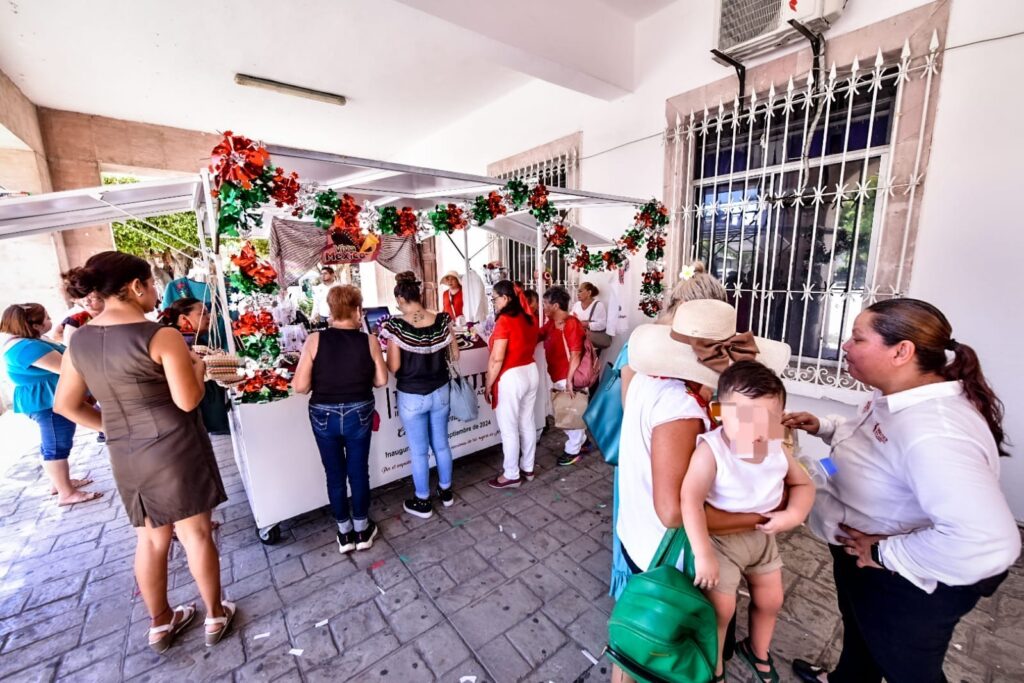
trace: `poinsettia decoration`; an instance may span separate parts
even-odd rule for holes
[[[285,371],[265,370],[261,370],[251,373],[238,389],[241,403],[260,403],[272,401],[281,398],[287,398],[289,394],[290,382]]]
[[[270,263],[259,258],[251,242],[245,242],[239,253],[231,257],[231,263],[238,269],[231,273],[229,280],[230,285],[243,294],[250,295],[255,293],[268,294],[274,294],[279,290],[276,271]]]
[[[437,205],[433,210],[418,212],[410,207],[359,205],[347,193],[340,196],[332,189],[320,190],[315,183],[299,181],[298,175],[273,166],[268,152],[262,145],[227,131],[212,153],[213,190],[219,201],[218,224],[220,233],[233,236],[246,233],[261,223],[263,205],[271,201],[279,208],[292,207],[292,214],[298,217],[311,217],[320,228],[330,231],[335,242],[347,241],[358,248],[380,235],[392,235],[419,240],[468,228],[469,222],[481,225],[510,212],[520,211],[525,206],[543,228],[550,244],[569,260],[573,268],[586,272],[622,268],[629,257],[645,247],[647,298],[640,303],[646,314],[655,315],[660,305],[666,227],[669,222],[668,209],[661,203],[653,199],[637,208],[633,223],[609,250],[592,253],[584,245],[576,243],[563,223],[546,187],[541,182],[530,186],[518,179],[511,180],[499,191],[495,190],[466,204]],[[252,277],[231,283],[244,293],[252,293]]]

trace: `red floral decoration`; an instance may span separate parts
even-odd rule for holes
[[[273,175],[271,179],[271,187],[270,196],[274,201],[275,205],[280,208],[286,205],[293,206],[296,202],[299,189],[298,174],[295,172],[286,175],[283,169],[278,167],[274,169]]]
[[[262,175],[269,160],[269,153],[265,148],[246,137],[233,135],[232,131],[225,131],[222,141],[212,150],[210,170],[214,178],[214,190],[219,189],[223,183],[229,182],[249,190]]]
[[[398,213],[398,219],[397,234],[401,237],[415,237],[418,227],[418,218],[415,210],[409,207],[402,207]]]
[[[486,201],[492,217],[496,217],[500,215],[505,215],[507,211],[503,198],[497,191],[493,191],[488,194]]]
[[[261,310],[257,313],[249,312],[244,313],[236,320],[232,322],[232,329],[236,337],[243,337],[259,334],[270,335],[274,335],[278,334],[279,329],[273,318],[272,314],[266,310]]]
[[[239,270],[244,277],[253,281],[258,288],[263,288],[274,283],[277,277],[276,270],[268,263],[259,259],[254,248],[251,243],[246,242],[239,253],[231,257],[232,262]]]
[[[447,207],[447,223],[452,232],[468,228],[468,221],[465,216],[462,208],[450,202]]]

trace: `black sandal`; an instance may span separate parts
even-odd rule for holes
[[[793,661],[792,666],[794,673],[801,682],[808,683],[820,683],[819,675],[828,671],[823,667],[819,666],[798,658]]]
[[[749,637],[736,644],[736,653],[749,665],[751,669],[762,683],[779,683],[780,678],[770,653],[767,659],[761,659],[755,655],[752,649]],[[765,666],[769,666],[769,671],[763,671],[757,668],[757,665]]]

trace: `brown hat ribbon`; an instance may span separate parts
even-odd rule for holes
[[[724,371],[731,363],[742,360],[754,360],[759,352],[753,335],[750,331],[736,334],[723,340],[717,340],[706,338],[692,337],[674,332],[671,333],[671,338],[677,341],[688,344],[694,351],[698,362],[717,373]]]

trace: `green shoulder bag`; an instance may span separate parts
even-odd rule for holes
[[[705,683],[713,679],[717,655],[717,624],[713,605],[693,583],[694,574],[693,557],[686,533],[682,528],[667,531],[654,557],[649,570],[630,579],[610,616],[607,655],[638,681],[646,683]],[[683,558],[683,571],[677,570],[678,558]]]

